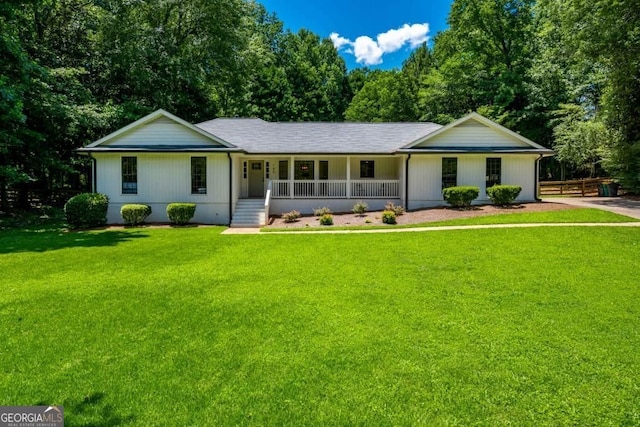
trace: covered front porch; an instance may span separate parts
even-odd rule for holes
[[[381,209],[388,200],[398,204],[404,204],[404,184],[406,180],[406,158],[401,155],[355,155],[351,156],[325,155],[315,157],[310,155],[269,156],[247,155],[237,157],[237,167],[241,174],[236,176],[239,180],[238,199],[261,199],[265,201],[265,207],[268,213],[277,215],[295,209],[307,214],[312,213],[314,208],[325,206],[336,212],[350,211],[356,201],[362,200],[368,203],[371,209]]]

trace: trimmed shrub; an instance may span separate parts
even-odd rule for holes
[[[396,205],[392,202],[389,201],[385,206],[385,210],[388,211],[392,211],[394,212],[396,216],[400,216],[404,214],[405,213],[405,209],[404,207],[400,205]]]
[[[365,202],[360,200],[359,202],[358,200],[352,209],[352,212],[359,215],[364,215],[368,209],[368,204]]]
[[[392,210],[386,210],[382,212],[382,222],[386,224],[396,224],[396,215],[394,211]]]
[[[296,210],[292,210],[292,211],[282,214],[282,219],[287,223],[291,223],[296,221],[301,217],[301,213],[300,212]]]
[[[140,204],[126,204],[121,207],[120,213],[124,221],[128,225],[135,226],[143,223],[146,219],[152,212],[151,206]]]
[[[321,225],[327,225],[325,226],[333,225],[333,216],[330,214],[325,214],[321,216],[319,221]]]
[[[468,208],[473,200],[477,198],[479,194],[479,188],[474,186],[460,186],[456,187],[451,187],[445,188],[442,192],[444,200],[449,204],[454,207],[464,208]]]
[[[193,217],[195,213],[196,207],[196,203],[170,203],[167,207],[166,211],[171,223],[178,225],[184,225],[188,223]]]
[[[314,216],[318,216],[320,217],[327,214],[332,214],[332,211],[327,207],[322,207],[320,208],[314,209]]]
[[[107,212],[109,200],[107,195],[99,193],[83,193],[70,198],[67,202],[64,207],[65,216],[68,223],[72,228],[87,228],[103,226],[107,224]]]
[[[514,185],[494,185],[494,186],[487,188],[487,193],[491,201],[495,204],[501,206],[510,205],[517,198],[521,191],[521,187]]]

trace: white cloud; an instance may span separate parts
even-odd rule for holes
[[[391,29],[384,33],[378,34],[375,41],[368,36],[359,36],[354,42],[334,32],[330,34],[330,38],[337,50],[344,50],[344,52],[355,55],[357,62],[366,65],[376,65],[382,63],[382,56],[387,53],[391,53],[400,49],[407,43],[412,50],[427,41],[429,29],[428,23],[410,25],[406,24],[396,29]]]
[[[352,45],[352,42],[348,39],[340,36],[338,33],[335,32],[330,34],[330,38],[336,49],[339,50],[343,47],[347,45]]]
[[[358,63],[362,63],[366,65],[374,65],[382,63],[382,56],[384,52],[374,40],[367,36],[359,36],[353,44],[354,54]]]
[[[378,43],[382,50],[386,52],[395,52],[408,42],[411,48],[415,48],[427,41],[427,34],[429,30],[428,23],[423,24],[414,24],[410,26],[406,24],[397,29],[392,29],[384,33],[378,34],[377,39]]]

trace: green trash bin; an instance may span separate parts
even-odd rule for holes
[[[606,183],[605,188],[607,188],[607,195],[610,197],[617,197],[618,195],[619,184],[614,182],[608,184],[607,185]]]
[[[598,183],[598,196],[601,197],[608,197],[609,195],[609,189],[608,184],[604,184],[600,183],[599,185]]]

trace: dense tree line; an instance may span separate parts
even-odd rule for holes
[[[432,121],[444,124],[475,110],[558,152],[558,158],[571,169],[592,172],[603,166],[629,189],[640,191],[640,6],[637,0],[454,0],[449,17],[449,29],[436,35],[432,43],[416,49],[398,71],[356,69],[349,72],[330,40],[306,30],[290,33],[276,16],[252,0],[33,0],[0,2],[0,201],[7,212],[7,191],[18,193],[18,204],[26,208],[28,190],[37,189],[53,195],[65,186],[78,187],[78,170],[82,163],[73,150],[160,107],[193,122],[220,116],[249,116],[272,120]]]

